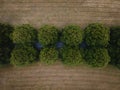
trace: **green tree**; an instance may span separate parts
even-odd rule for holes
[[[69,25],[65,27],[64,27],[61,34],[61,41],[68,46],[77,46],[82,42],[83,36],[83,31],[79,26],[75,25]]]
[[[58,40],[58,30],[55,26],[49,25],[45,25],[41,27],[38,32],[38,41],[44,46],[51,45],[52,44],[56,44],[56,43]]]
[[[79,48],[75,48],[65,47],[64,48],[60,50],[61,58],[63,63],[67,65],[74,66],[82,64],[84,61],[83,60],[82,53]]]
[[[12,37],[14,43],[22,43],[23,44],[28,43],[32,43],[36,41],[37,39],[37,32],[33,27],[28,24],[24,24],[16,27],[15,28],[13,32]]]
[[[109,43],[110,37],[110,32],[109,28],[103,25],[104,24],[95,23],[91,23],[93,24],[89,24],[85,29],[85,41],[88,46],[102,46],[106,47]]]
[[[40,57],[40,61],[43,63],[48,64],[52,64],[56,62],[57,59],[58,61],[59,57],[58,56],[58,52],[55,48],[51,47],[50,48],[46,47],[47,48],[42,49],[39,56]]]
[[[87,63],[92,66],[95,67],[103,67],[107,66],[107,65],[110,61],[110,57],[108,53],[107,49],[103,48],[98,48],[94,47],[94,48],[85,49],[84,53],[84,57]]]
[[[33,47],[32,45],[16,45],[11,54],[10,63],[15,66],[27,65],[32,63],[36,61],[38,56],[37,52]]]

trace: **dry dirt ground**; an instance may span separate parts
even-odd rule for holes
[[[95,22],[99,22],[104,23],[108,25],[120,25],[120,0],[0,0],[0,21],[3,22],[8,22],[14,24],[28,23],[31,24],[36,27],[39,27],[44,24],[53,24],[59,27],[69,24],[78,24],[82,26],[83,27],[90,23]]]
[[[109,66],[103,69],[90,68],[90,67],[83,65],[76,67],[71,67],[65,66],[59,62],[55,63],[57,64],[46,66],[48,65],[39,64],[39,63],[24,67],[8,67],[0,68],[0,90],[120,90],[120,70],[112,66]]]
[[[27,23],[31,24],[36,27],[39,27],[44,24],[53,24],[59,27],[61,27],[68,24],[77,24],[82,26],[80,27],[84,27],[88,24],[94,22],[100,22],[104,23],[108,25],[120,25],[120,0],[0,0],[0,22],[7,22],[15,25],[20,24]],[[31,66],[18,68],[8,67],[4,68],[0,68],[0,90],[120,90],[120,72],[117,68],[113,67],[110,66],[104,69],[95,69],[89,68],[85,66],[75,67],[68,67],[64,66],[60,63],[57,63],[57,64],[50,66],[43,65],[39,64],[35,64]]]

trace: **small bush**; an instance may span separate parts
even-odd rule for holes
[[[9,61],[10,55],[10,53],[13,47],[13,44],[11,38],[10,40],[10,36],[13,30],[13,27],[12,26],[8,24],[4,24],[0,23],[0,66],[1,66],[5,64],[9,64],[10,60]]]
[[[120,58],[117,62],[116,66],[120,69]]]
[[[7,64],[11,63],[10,62],[9,58],[10,60],[10,55],[11,49],[8,47],[3,47],[5,48],[0,48],[0,66]]]
[[[109,28],[104,26],[104,25],[98,23],[94,23],[89,25],[85,28],[85,42],[86,42],[88,46],[107,46],[110,38],[110,32]]]
[[[37,51],[30,45],[16,45],[16,46],[13,50],[11,54],[10,63],[15,66],[17,66],[26,65],[34,62],[37,58]]]
[[[49,25],[45,25],[43,26],[39,29],[38,36],[38,41],[44,46],[54,44],[58,41],[58,29],[54,26]]]
[[[81,51],[77,48],[63,48],[63,50],[62,48],[60,52],[61,54],[62,62],[67,65],[74,65],[72,66],[76,65],[79,65],[84,62],[83,61],[83,60]]]
[[[111,64],[119,68],[120,68],[120,26],[115,26],[117,27],[111,27],[110,31],[111,29],[110,36],[110,43],[108,47],[109,55],[110,53],[111,60],[110,64]]]
[[[23,24],[23,25],[15,27],[15,30],[13,31],[12,38],[14,43],[32,43],[36,41],[37,37],[37,32],[36,34],[37,31],[32,27],[28,24]]]
[[[83,36],[83,32],[79,26],[75,25],[70,25],[66,26],[65,28],[63,28],[61,36],[61,41],[68,46],[77,46],[82,42]]]
[[[118,27],[111,27],[110,40],[110,44],[115,46],[120,47],[120,26],[116,26]]]
[[[13,30],[13,27],[12,26],[8,24],[4,24],[0,23],[0,46],[3,47],[11,47],[12,45],[12,39],[11,41],[10,36]]]
[[[87,63],[92,66],[95,67],[103,67],[107,66],[108,62],[109,64],[110,59],[107,49],[101,48],[88,48],[90,49],[85,49],[84,57]]]
[[[41,50],[40,54],[39,58],[40,56],[40,61],[43,63],[48,64],[52,64],[57,61],[55,60],[58,60],[58,51],[54,48],[45,48]]]
[[[111,58],[110,64],[111,64],[118,67],[119,69],[120,67],[120,47],[112,46],[111,46],[108,48],[109,54]]]

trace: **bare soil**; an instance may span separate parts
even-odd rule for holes
[[[120,88],[120,70],[112,66],[109,66],[103,69],[91,68],[87,66],[83,65],[75,67],[71,67],[65,66],[59,62],[57,62],[57,63],[53,65],[49,65],[49,66],[38,63],[29,66],[21,67],[6,67],[0,68],[0,90],[119,90]]]
[[[90,23],[95,22],[99,22],[104,23],[107,25],[120,25],[120,0],[0,0],[0,22],[7,22],[15,25],[28,23],[34,26],[39,28],[41,25],[46,24],[53,24],[61,28],[62,27],[68,24],[77,24],[84,28],[84,27]],[[18,67],[8,67],[0,68],[0,90],[120,90],[120,70],[114,67],[110,66],[106,68],[102,69],[95,69],[84,66],[74,67],[67,67],[60,63],[56,63],[55,65],[48,66],[39,64],[35,64],[30,66],[17,68]]]
[[[77,24],[82,26],[80,27],[84,27],[90,23],[97,22],[104,23],[108,25],[120,25],[120,0],[0,0],[0,21],[2,22],[6,22],[17,25],[18,24],[28,23],[34,26],[39,28],[41,25],[46,24],[51,24],[55,25],[59,27],[63,27],[64,25],[71,24]]]

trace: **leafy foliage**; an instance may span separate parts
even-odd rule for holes
[[[103,67],[107,66],[108,62],[109,64],[110,59],[107,49],[103,48],[88,48],[90,49],[85,49],[84,57],[87,63],[92,66],[95,67]]]
[[[37,51],[30,45],[16,45],[11,54],[10,63],[15,66],[26,65],[34,62],[37,58]]]
[[[120,58],[117,62],[116,66],[120,69]]]
[[[9,47],[8,46],[10,47],[12,44],[12,39],[11,41],[10,36],[13,30],[13,27],[12,26],[8,24],[4,24],[0,23],[0,47],[7,47],[5,46]]]
[[[111,63],[113,65],[118,66],[116,67],[120,68],[120,47],[113,46],[109,46],[108,48],[109,54],[111,58],[110,64]]]
[[[41,27],[38,32],[38,40],[43,46],[52,45],[50,44],[55,44],[57,42],[58,38],[58,30],[55,26],[49,25],[45,25]]]
[[[40,56],[40,61],[46,64],[53,64],[57,59],[58,61],[58,51],[54,48],[50,47],[52,48],[45,48],[41,50],[40,54],[39,58]]]
[[[83,60],[81,52],[78,48],[66,48],[66,47],[60,50],[62,60],[64,64],[69,65],[74,65],[72,66],[76,65],[79,65],[84,62],[83,61]]]
[[[10,36],[13,30],[13,27],[12,26],[8,24],[4,24],[0,23],[0,64],[1,66],[5,64],[8,64],[9,62],[10,54],[13,47],[12,40],[11,41]]]
[[[68,46],[77,46],[82,42],[83,36],[83,32],[79,26],[75,25],[70,25],[66,26],[65,28],[63,28],[61,36],[61,41],[64,43]]]
[[[28,24],[23,24],[23,25],[15,27],[15,30],[13,31],[12,38],[14,43],[32,43],[36,41],[37,37],[37,32],[36,34],[37,31],[32,27]]]
[[[117,64],[117,62],[120,58],[120,48],[118,47],[113,47],[109,49],[110,54],[111,58],[111,63],[113,64]]]
[[[7,47],[3,47],[5,48],[0,48],[0,66],[4,65],[5,64],[9,64],[10,60],[9,61],[11,50],[11,49]]]
[[[0,23],[0,66],[4,64],[6,64],[10,63],[15,66],[24,65],[26,65],[35,62],[35,59],[36,61],[38,57],[38,53],[34,48],[34,47],[40,51],[40,55],[39,55],[41,62],[45,63],[46,64],[53,64],[57,59],[58,61],[59,57],[61,58],[63,63],[67,65],[79,65],[84,62],[83,58],[84,56],[84,58],[88,64],[94,67],[105,67],[109,62],[114,65],[120,68],[120,26],[115,27],[111,27],[111,34],[109,28],[101,24],[97,23],[93,23],[89,25],[85,28],[85,41],[82,42],[83,38],[83,32],[79,26],[75,25],[69,25],[63,28],[61,33],[59,32],[57,28],[55,26],[49,25],[45,25],[40,28],[38,32],[38,38],[39,44],[37,41],[37,31],[32,27],[28,24],[24,24],[20,26],[15,27],[15,28],[8,24],[4,24]],[[108,47],[109,55],[107,50],[107,49],[100,47],[105,47],[108,45],[109,41],[110,39],[110,43]],[[54,48],[55,44],[59,51]],[[111,63],[110,61],[109,53],[111,56]],[[79,45],[82,49],[77,48]],[[13,50],[14,45],[13,42],[15,43],[15,47]],[[32,46],[33,42],[36,45]],[[11,39],[12,36],[12,41]],[[11,58],[10,56],[11,53]]]
[[[117,27],[111,27],[110,40],[110,44],[115,46],[120,47],[120,26],[115,26]]]
[[[120,67],[120,26],[115,26],[117,27],[111,27],[110,31],[111,29],[110,36],[110,43],[108,47],[109,55],[110,53],[111,60],[110,64],[117,66],[119,69]]]
[[[86,42],[88,46],[107,46],[109,42],[110,36],[110,32],[109,28],[104,26],[104,25],[97,23],[91,23],[93,24],[89,24],[85,29],[85,42]]]

